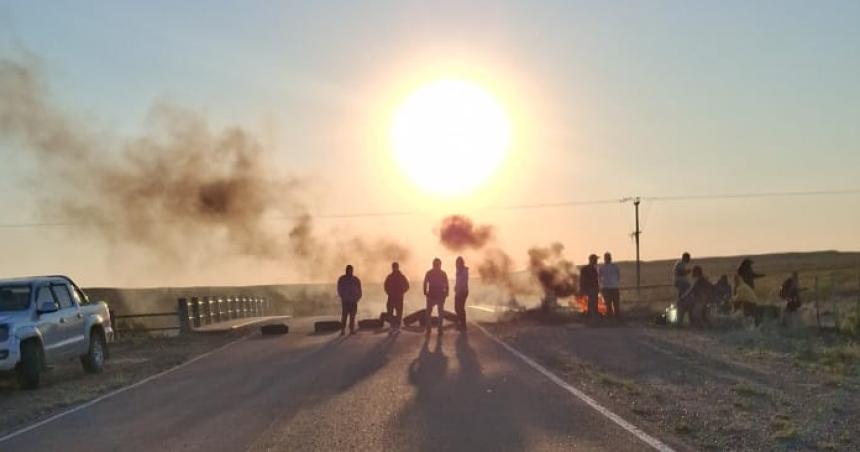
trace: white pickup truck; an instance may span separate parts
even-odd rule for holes
[[[41,374],[50,364],[79,357],[85,371],[91,373],[100,373],[108,356],[107,339],[113,335],[108,307],[104,302],[91,303],[83,292],[70,278],[63,276],[37,277],[0,280],[0,372],[10,373],[14,371],[22,388],[33,389],[39,387]]]

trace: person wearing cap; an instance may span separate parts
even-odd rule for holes
[[[449,284],[447,275],[441,268],[441,260],[438,258],[434,258],[432,267],[425,275],[423,283],[423,292],[426,298],[426,306],[425,317],[426,333],[429,335],[431,331],[431,316],[434,305],[437,308],[439,320],[438,333],[442,334],[444,315],[444,304],[449,292]]]
[[[362,296],[361,280],[353,274],[353,265],[347,265],[345,269],[345,274],[339,277],[337,284],[337,293],[341,300],[342,307],[341,326],[341,335],[345,334],[346,323],[349,318],[349,324],[350,334],[355,333],[355,318],[357,310],[357,305]]]
[[[587,297],[587,314],[589,318],[599,317],[598,306],[598,296],[600,287],[599,280],[599,275],[597,267],[598,256],[592,253],[589,257],[589,263],[580,269],[580,292]]]

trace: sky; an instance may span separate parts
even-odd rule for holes
[[[404,212],[408,215],[318,219],[323,230],[399,240],[412,248],[407,270],[418,275],[436,254],[449,261],[456,255],[440,247],[433,230],[446,213],[463,213],[495,227],[497,243],[522,264],[530,246],[562,242],[570,258],[581,264],[588,254],[610,251],[621,261],[635,257],[633,205],[623,202],[507,210],[499,207],[641,197],[642,259],[673,258],[686,249],[696,256],[832,249],[860,250],[860,195],[649,202],[649,197],[713,194],[857,189],[860,161],[860,4],[856,1],[585,2],[571,1],[486,2],[482,1],[254,2],[16,2],[0,0],[0,56],[35,58],[52,101],[64,111],[117,138],[139,135],[153,106],[166,103],[197,111],[215,127],[237,124],[254,131],[274,157],[274,164],[309,181],[309,211],[318,214]],[[412,91],[439,78],[462,78],[478,83],[499,100],[510,116],[513,139],[506,159],[488,182],[471,193],[444,197],[423,191],[396,167],[387,138],[395,109]],[[129,258],[101,237],[64,227],[0,228],[0,276],[65,272],[89,285],[227,284],[306,281],[301,261],[259,261],[212,255],[213,265],[166,271],[150,261]],[[39,185],[39,167],[20,158],[19,144],[0,139],[0,225],[42,221],[33,184]]]

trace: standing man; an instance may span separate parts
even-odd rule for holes
[[[384,289],[388,297],[387,302],[387,314],[390,322],[393,329],[399,329],[403,313],[404,294],[409,290],[409,284],[407,278],[400,272],[398,262],[393,262],[391,266],[392,271],[386,278],[384,282]]]
[[[444,315],[444,303],[449,293],[449,286],[447,274],[441,268],[441,260],[435,257],[432,264],[433,268],[426,273],[423,283],[423,292],[426,298],[426,307],[425,316],[426,334],[430,335],[431,329],[431,316],[433,307],[438,306],[439,325],[438,326],[438,334],[442,334]]]
[[[355,331],[355,318],[357,310],[357,305],[362,296],[361,280],[353,275],[353,265],[347,265],[345,269],[345,274],[340,277],[337,282],[337,291],[342,303],[341,330],[341,337],[345,334],[347,317],[349,317],[349,328],[352,335]]]
[[[467,327],[466,322],[466,314],[465,305],[469,292],[468,282],[469,276],[469,268],[465,266],[464,260],[461,256],[456,259],[455,295],[455,311],[457,315],[458,322],[458,326],[461,331],[465,331]]]
[[[620,270],[617,264],[613,263],[611,254],[607,251],[604,255],[604,263],[599,269],[599,282],[607,310],[607,317],[611,317],[620,318],[620,294],[619,290],[620,284]]]
[[[690,274],[690,270],[688,266],[690,262],[690,255],[688,252],[684,252],[680,260],[675,262],[673,269],[674,285],[678,292],[678,302],[685,295],[690,287],[690,283],[687,275]]]
[[[588,265],[582,267],[580,271],[580,289],[583,294],[587,296],[588,304],[588,317],[592,319],[599,316],[598,307],[599,281],[599,276],[597,266],[598,257],[594,254],[589,256],[589,261]]]

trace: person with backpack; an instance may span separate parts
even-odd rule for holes
[[[392,271],[386,278],[384,282],[384,289],[387,295],[386,312],[392,329],[396,330],[400,328],[401,321],[403,314],[404,295],[409,289],[409,283],[406,277],[400,271],[398,262],[393,262],[391,266]]]
[[[799,281],[798,273],[795,270],[782,284],[779,294],[780,298],[786,301],[785,312],[790,313],[796,312],[800,308],[801,304]]]
[[[357,310],[357,305],[362,296],[361,280],[353,274],[353,265],[347,265],[345,269],[345,274],[340,276],[337,282],[337,293],[341,300],[342,309],[341,324],[341,335],[342,337],[345,333],[347,319],[349,319],[349,324],[350,334],[355,334],[355,318]]]
[[[434,305],[437,307],[438,315],[439,319],[438,332],[441,335],[443,331],[444,309],[444,304],[449,292],[449,284],[447,274],[441,269],[441,260],[438,258],[434,258],[431,269],[425,275],[423,283],[423,292],[426,298],[425,322],[427,336],[431,333],[431,316]]]

